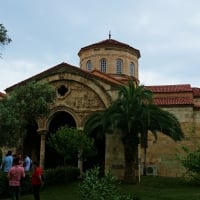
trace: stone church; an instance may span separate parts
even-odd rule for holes
[[[46,142],[49,135],[60,127],[67,124],[78,129],[83,129],[88,116],[95,111],[101,111],[108,107],[117,96],[117,87],[122,84],[126,84],[130,79],[134,80],[136,84],[140,84],[139,79],[139,65],[140,51],[126,44],[113,39],[109,35],[108,39],[81,48],[78,53],[80,60],[80,66],[73,66],[67,63],[61,63],[12,86],[5,90],[7,96],[16,87],[33,80],[40,81],[46,81],[55,89],[56,99],[47,118],[37,121],[29,127],[27,136],[24,142],[24,149],[32,158],[40,161],[41,166],[48,168],[63,164],[63,158],[50,148]],[[187,84],[181,84],[179,85],[170,85],[144,86],[154,92],[154,103],[162,108],[171,112],[177,116],[183,129],[185,136],[184,141],[176,142],[165,136],[160,133],[157,142],[149,133],[148,138],[148,146],[146,156],[144,154],[144,149],[140,149],[141,156],[138,173],[143,170],[144,158],[147,168],[147,175],[172,176],[183,176],[184,170],[175,156],[182,153],[181,146],[187,146],[193,148],[197,145],[200,135],[200,88],[194,88]],[[119,138],[114,135],[107,135],[104,140],[95,144],[98,150],[96,156],[85,163],[81,161],[76,161],[79,165],[88,167],[97,164],[101,166],[106,170],[112,170],[119,178],[123,178],[124,167],[123,148]],[[4,98],[4,94],[0,92],[0,98]]]

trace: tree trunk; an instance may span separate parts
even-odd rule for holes
[[[136,172],[138,168],[138,161],[137,163],[138,157],[137,159],[138,153],[137,146],[135,147],[133,147],[127,144],[124,144],[124,150],[125,164],[124,181],[127,183],[136,184],[137,182]]]

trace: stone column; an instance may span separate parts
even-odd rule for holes
[[[44,167],[45,161],[45,151],[46,137],[47,130],[41,129],[37,131],[39,132],[37,133],[39,133],[41,137],[40,142],[40,165],[44,170],[45,165]]]
[[[82,178],[83,170],[83,160],[82,155],[82,151],[81,149],[78,153],[78,167],[80,170],[80,175]],[[79,130],[83,130],[83,128],[81,127],[76,128]]]
[[[80,170],[80,177],[82,177],[83,171],[83,161],[82,157],[82,153],[81,149],[78,153],[78,167]]]
[[[105,136],[105,171],[106,175],[110,170],[112,173],[117,179],[122,180],[124,179],[125,162],[124,157],[124,147],[121,140],[121,133],[116,130],[112,133],[106,133]]]

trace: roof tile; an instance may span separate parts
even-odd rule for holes
[[[120,42],[116,40],[110,39],[105,39],[107,40],[103,40],[99,42],[86,46],[80,49],[80,51],[78,53],[79,56],[83,50],[84,52],[84,50],[96,47],[100,47],[104,46],[102,47],[111,46],[116,46],[121,48],[125,48],[129,49],[133,51],[137,54],[138,58],[140,58],[141,54],[140,56],[140,52],[139,50],[134,48],[127,44]]]
[[[193,100],[192,98],[184,97],[165,97],[160,98],[154,98],[154,103],[157,105],[161,105],[159,106],[164,105],[191,105],[193,104]]]
[[[194,96],[196,97],[200,97],[200,88],[192,88]]]
[[[1,92],[0,93],[0,97],[3,97],[1,98],[6,97],[6,94]]]
[[[189,85],[191,84],[183,84],[181,85],[165,85],[149,86],[144,86],[148,89],[155,93],[169,93],[184,92],[191,92],[192,90],[191,86]]]

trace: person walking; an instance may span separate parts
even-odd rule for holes
[[[12,166],[8,172],[8,174],[9,186],[11,193],[11,200],[19,200],[20,193],[20,189],[21,179],[25,177],[25,173],[24,168],[19,165],[19,159],[17,156],[15,159],[14,157],[13,164],[13,168]]]
[[[29,172],[30,171],[32,166],[32,162],[31,158],[27,155],[25,155],[24,158],[24,166],[25,172]]]
[[[13,164],[13,160],[12,151],[8,151],[8,152],[4,158],[3,159],[2,164],[2,168],[3,172],[8,173],[8,172],[12,166]]]
[[[32,170],[33,168],[31,183],[32,181],[33,192],[34,200],[40,200],[40,190],[42,183],[43,185],[42,174],[42,169],[43,168],[39,167],[39,163],[34,161],[32,165]]]

